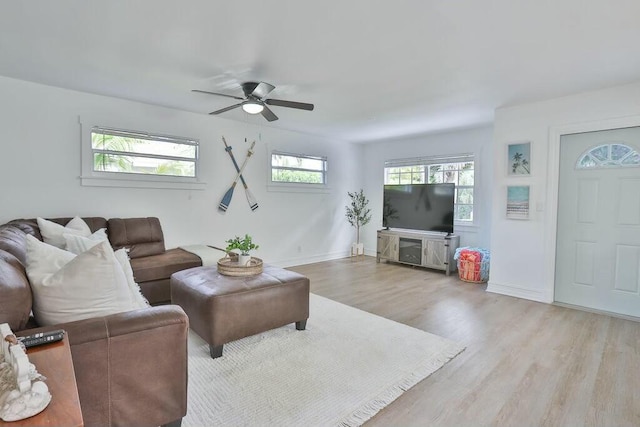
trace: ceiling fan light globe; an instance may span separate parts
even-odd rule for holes
[[[251,114],[258,114],[262,112],[264,108],[262,104],[254,102],[249,101],[242,104],[242,108],[246,113]]]

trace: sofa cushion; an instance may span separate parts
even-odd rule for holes
[[[43,239],[39,229],[36,218],[31,219],[18,219],[10,221],[7,225],[11,225],[17,227],[24,232],[32,235],[42,241]],[[101,228],[107,228],[107,220],[102,217],[83,217],[82,219],[89,227],[92,233]],[[63,217],[61,218],[46,218],[50,221],[65,226],[74,218],[68,217]]]
[[[138,283],[163,279],[167,279],[175,272],[194,267],[202,266],[201,259],[196,255],[178,248],[174,248],[159,255],[131,259],[131,265],[134,271],[135,279]]]
[[[32,307],[32,294],[28,279],[24,268],[21,262],[13,255],[0,249],[0,323],[8,323],[10,327],[13,331],[19,331],[25,328],[29,320],[30,314]]]
[[[147,218],[113,218],[108,220],[108,229],[109,239],[114,249],[126,248],[131,259],[139,258],[154,255],[163,254],[165,251],[163,232],[158,218],[152,217]]]
[[[24,228],[10,224],[6,224],[1,226],[0,227],[0,250],[8,252],[19,260],[23,265],[25,262],[26,251],[25,244],[25,240],[27,233]]]
[[[11,226],[16,228],[26,234],[30,234],[41,240],[43,239],[39,231],[36,219],[35,218],[31,219],[20,219],[12,220],[4,226]]]

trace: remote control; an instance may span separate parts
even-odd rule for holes
[[[51,332],[38,333],[18,338],[26,348],[28,348],[40,345],[54,342],[62,340],[64,336],[65,332],[64,330],[49,331]]]

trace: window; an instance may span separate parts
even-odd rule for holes
[[[327,181],[327,158],[324,157],[285,153],[273,151],[271,157],[271,179],[272,183],[286,183],[309,184],[315,184],[326,185]]]
[[[608,167],[631,166],[640,166],[640,154],[634,149],[624,144],[614,143],[597,146],[591,149],[580,157],[576,165],[577,169],[599,168]]]
[[[395,167],[385,168],[385,184],[420,184],[425,183],[425,165],[413,165],[415,166]]]
[[[116,121],[112,127],[99,126],[99,122],[105,119],[87,116],[78,117],[81,129],[81,185],[89,186],[129,188],[148,188],[202,190],[206,188],[206,183],[199,180],[199,140],[156,133],[124,130],[130,123],[126,120],[109,118],[105,120]],[[155,121],[141,123],[151,128],[164,128],[163,124]]]
[[[390,185],[397,184],[454,183],[456,187],[455,202],[455,212],[454,217],[456,221],[469,223],[473,221],[474,195],[474,174],[475,168],[474,155],[465,155],[442,157],[434,157],[414,159],[393,160],[385,162],[384,183]]]
[[[91,148],[93,168],[94,172],[180,177],[196,178],[196,174],[199,145],[198,141],[176,137],[94,127],[91,131]]]

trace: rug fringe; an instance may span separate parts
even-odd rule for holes
[[[427,361],[423,365],[416,367],[416,370],[404,379],[393,385],[376,397],[353,412],[338,423],[339,427],[359,427],[371,418],[381,410],[395,400],[405,392],[430,375],[437,371],[463,351],[465,347],[452,343],[452,345],[441,353],[438,357]]]

